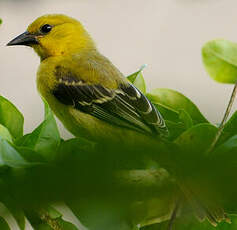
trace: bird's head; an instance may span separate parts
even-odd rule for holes
[[[54,56],[67,55],[81,52],[85,50],[94,49],[95,47],[94,42],[79,21],[64,15],[44,15],[36,20],[28,26],[27,31],[17,37],[11,41],[6,45],[10,46],[19,45],[23,45],[32,47],[41,58],[43,60],[46,58]]]

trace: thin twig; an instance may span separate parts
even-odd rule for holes
[[[228,105],[225,113],[223,118],[216,135],[208,151],[207,151],[208,153],[212,151],[214,148],[219,139],[222,132],[224,128],[225,123],[227,119],[228,118],[232,108],[237,92],[237,80],[236,82],[233,89]]]
[[[168,230],[172,230],[173,225],[177,215],[178,209],[179,211],[180,204],[180,200],[177,200],[173,211],[171,217],[171,218],[168,225]]]

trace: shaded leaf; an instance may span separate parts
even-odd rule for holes
[[[216,134],[218,130],[216,127],[210,124],[199,124],[195,126],[194,126],[183,133],[175,140],[175,143],[179,145],[183,150],[190,152],[205,152],[210,146],[215,137]]]
[[[61,141],[61,140],[57,125],[55,120],[53,114],[49,108],[49,107],[45,102],[45,120],[31,133],[24,136],[16,141],[16,145],[21,146],[23,146],[31,149],[39,153],[47,160],[51,160],[55,158],[55,155],[57,151],[57,149]]]
[[[136,87],[143,93],[146,93],[146,86],[144,78],[142,74],[142,70],[147,66],[145,65],[144,65],[139,69],[140,70],[128,76],[127,79]]]
[[[207,71],[211,77],[215,80],[219,82],[226,83],[235,83],[237,80],[237,44],[223,39],[220,39],[216,40],[210,41],[205,44],[202,49],[202,57],[204,65]]]
[[[59,151],[61,154],[66,156],[70,153],[77,153],[75,154],[82,152],[80,151],[86,152],[94,150],[96,144],[83,138],[73,138],[60,143],[60,146]]]
[[[5,220],[4,218],[0,217],[0,229],[3,230],[10,230],[10,228],[8,224]]]
[[[166,122],[166,125],[169,131],[169,135],[168,139],[172,141],[173,140],[175,139],[183,133],[186,129],[183,123],[180,122],[176,123],[168,120],[164,121]]]
[[[233,154],[237,149],[237,135],[236,135],[232,137],[222,144],[217,147],[213,153],[213,156],[216,156],[216,154],[224,154],[231,151]]]
[[[7,128],[14,138],[17,138],[23,135],[23,126],[24,120],[23,116],[19,111],[11,102],[4,98],[5,97],[0,96],[0,124],[1,124]]]
[[[160,104],[155,104],[153,101],[153,104],[158,110],[165,119],[166,120],[168,120],[174,122],[180,122],[179,113],[179,112]]]
[[[194,124],[203,123],[209,123],[206,119],[201,113],[195,104],[189,99],[182,94],[176,91],[169,89],[159,88],[161,89],[156,89],[151,91],[151,92],[146,94],[148,98],[149,99],[150,99],[152,103],[160,105],[176,112],[179,113],[179,110],[183,110],[189,114],[189,115],[192,119]]]
[[[237,134],[237,111],[236,111],[224,126],[224,128],[221,135],[219,140],[218,143],[219,144],[223,143],[224,142],[229,138]]]

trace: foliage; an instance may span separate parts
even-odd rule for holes
[[[56,202],[64,202],[72,211],[79,220],[91,230],[104,230],[167,229],[176,205],[178,205],[177,219],[174,219],[174,229],[206,230],[219,229],[231,230],[236,228],[237,200],[236,196],[237,188],[234,182],[237,171],[237,110],[225,125],[222,133],[214,148],[210,148],[218,132],[218,127],[210,123],[191,100],[179,92],[169,89],[157,89],[147,92],[142,72],[143,66],[140,70],[128,76],[128,80],[143,92],[159,110],[164,118],[171,134],[165,139],[157,138],[157,143],[153,145],[129,147],[126,143],[118,146],[110,143],[95,143],[80,137],[65,140],[61,139],[54,117],[49,107],[45,101],[45,116],[43,122],[30,133],[23,135],[23,116],[15,106],[4,97],[0,97],[0,200],[11,213],[21,230],[25,230],[25,218],[27,218],[35,230],[75,230],[79,227],[66,221],[61,213],[51,206]],[[202,50],[204,64],[211,77],[218,81],[228,83],[235,83],[237,74],[237,48],[236,44],[223,40],[218,40],[207,43]],[[10,229],[7,223],[0,212],[0,229]]]

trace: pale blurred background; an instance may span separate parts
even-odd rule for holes
[[[101,52],[112,60],[115,65],[126,75],[135,71],[143,64],[149,64],[144,73],[149,89],[160,87],[171,88],[181,92],[193,100],[209,120],[215,123],[219,123],[223,115],[233,86],[219,84],[210,79],[204,70],[201,59],[201,47],[206,41],[216,38],[224,38],[237,42],[237,0],[231,0],[65,0],[0,0],[0,18],[4,19],[0,31],[0,94],[12,101],[23,112],[25,119],[25,132],[31,132],[43,119],[43,106],[36,90],[35,77],[36,71],[39,64],[39,59],[30,48],[22,47],[5,47],[6,43],[17,35],[25,31],[28,24],[40,15],[48,13],[63,13],[76,18],[83,23],[96,41]],[[63,137],[70,137],[69,133],[60,125],[60,130]],[[14,230],[18,229],[13,218],[9,216],[9,222]],[[73,216],[69,214],[67,220],[73,220]],[[237,103],[235,103],[235,110],[237,107]]]
[[[25,31],[29,23],[42,14],[51,13],[63,13],[76,18],[84,24],[95,40],[101,52],[106,56],[126,75],[135,71],[144,63],[149,64],[144,73],[149,89],[160,87],[171,88],[179,91],[192,99],[210,121],[216,123],[220,122],[227,104],[233,86],[219,84],[209,78],[203,67],[201,59],[201,47],[206,41],[216,38],[224,38],[237,42],[237,0],[231,0],[99,0],[39,0],[35,1],[29,0],[0,0],[0,17],[4,20],[0,30],[0,71],[1,75],[0,94],[13,101],[25,116],[25,131],[29,132],[40,123],[43,117],[43,107],[39,96],[36,90],[35,77],[36,71],[39,64],[39,59],[29,47],[5,47],[6,43],[17,35]],[[70,136],[60,124],[61,133],[65,138]]]

